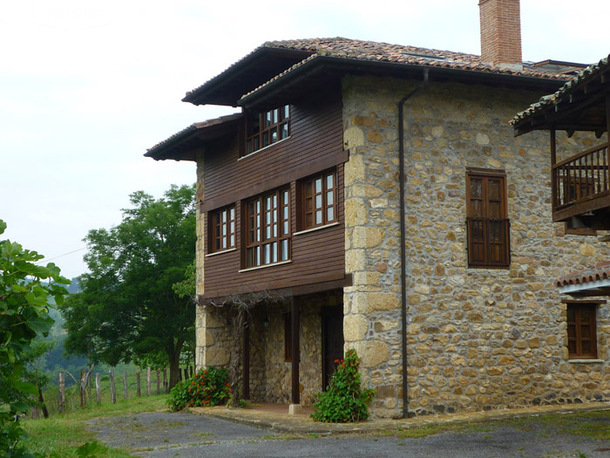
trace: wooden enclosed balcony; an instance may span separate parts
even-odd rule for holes
[[[608,142],[552,165],[553,221],[569,221],[574,228],[585,227],[596,229],[610,229],[610,163]]]

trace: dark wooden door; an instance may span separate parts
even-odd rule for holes
[[[335,361],[343,358],[343,348],[344,344],[343,333],[343,311],[341,306],[323,308],[322,315],[322,342],[323,360],[322,375],[323,389],[325,390],[329,382],[332,375],[335,371],[337,365]]]

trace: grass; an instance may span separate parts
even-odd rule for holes
[[[80,395],[79,388],[75,385],[66,388],[65,404],[66,412],[76,411],[80,409]],[[44,392],[45,403],[51,416],[58,414],[58,387],[51,384]],[[104,374],[100,376],[101,398],[101,404],[111,403],[111,399],[110,378],[108,374]],[[135,372],[127,372],[128,390],[128,399],[133,399],[137,398],[137,380]],[[125,399],[123,380],[123,372],[117,372],[115,375],[115,386],[117,402]],[[87,390],[87,404],[96,404],[95,375],[93,374],[91,380],[92,388]],[[141,371],[141,377],[140,383],[142,396],[147,396],[147,383],[145,371]],[[156,371],[152,371],[151,392],[153,395],[157,394],[157,376]],[[160,375],[160,390],[163,390],[162,378]]]
[[[407,428],[402,427],[393,432],[385,431],[383,435],[393,435],[399,438],[419,438],[446,432],[465,433],[489,433],[499,428],[506,427],[513,427],[522,431],[533,432],[540,437],[552,437],[557,434],[567,434],[602,441],[610,441],[610,411],[598,411],[571,413],[567,414],[559,413],[512,418],[507,419],[481,422],[462,422],[416,426]]]
[[[167,395],[162,395],[118,401],[114,404],[104,404],[100,406],[90,405],[65,414],[53,416],[49,419],[23,420],[23,426],[29,436],[26,440],[26,446],[31,452],[39,453],[43,456],[52,457],[75,456],[102,456],[125,457],[130,456],[127,451],[105,446],[97,441],[93,432],[87,430],[87,421],[93,419],[101,417],[113,417],[150,411],[167,410]]]

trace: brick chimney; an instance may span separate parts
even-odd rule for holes
[[[480,0],[479,6],[480,12],[481,56],[481,62],[518,70],[522,69],[521,31],[520,24],[520,0]]]

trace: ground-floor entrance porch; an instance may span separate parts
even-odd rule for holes
[[[223,366],[228,368],[232,379],[237,380],[244,399],[254,402],[299,405],[312,405],[316,394],[326,387],[336,366],[336,361],[343,357],[343,289],[334,289],[321,292],[301,295],[275,294],[252,294],[200,306],[198,311],[197,366]]]

